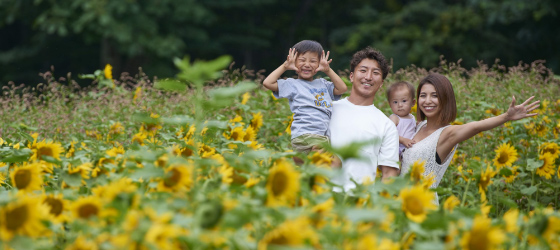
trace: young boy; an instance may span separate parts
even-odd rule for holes
[[[341,95],[346,92],[347,88],[343,81],[329,66],[333,59],[328,59],[330,52],[325,55],[323,48],[318,42],[309,40],[304,40],[294,45],[289,51],[286,61],[269,75],[262,83],[267,89],[272,90],[276,98],[288,98],[291,111],[294,113],[294,120],[292,124],[291,131],[292,146],[295,151],[305,153],[309,153],[313,147],[329,142],[327,132],[332,111],[332,101],[340,99]],[[279,79],[286,70],[294,70],[298,75],[297,79],[289,78],[285,80]],[[313,75],[322,70],[333,82],[330,82],[322,78],[313,79]]]

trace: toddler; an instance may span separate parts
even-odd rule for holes
[[[309,40],[304,40],[294,45],[289,51],[286,61],[279,67],[268,75],[262,84],[267,88],[272,91],[276,98],[288,98],[291,111],[295,114],[291,129],[291,140],[293,149],[298,152],[308,153],[312,150],[313,146],[318,146],[329,141],[327,134],[328,127],[332,111],[332,101],[340,99],[341,95],[346,92],[347,87],[343,81],[329,66],[332,61],[329,57],[330,52],[325,53],[322,47],[318,42]],[[285,80],[279,79],[283,73],[288,70],[294,70],[298,75],[297,79],[289,78]],[[330,78],[332,82],[326,80],[322,78],[312,78],[320,71],[324,72]]]
[[[387,90],[386,95],[393,113],[388,117],[396,124],[399,137],[399,156],[401,156],[404,149],[412,147],[416,142],[412,139],[414,135],[416,127],[416,121],[414,116],[410,113],[411,109],[415,102],[414,96],[415,92],[414,86],[407,82],[403,81],[392,84]]]

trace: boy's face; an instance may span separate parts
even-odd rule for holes
[[[406,117],[410,113],[411,109],[414,104],[414,99],[411,98],[411,94],[408,88],[404,87],[400,87],[402,88],[398,88],[391,93],[389,102],[391,108],[393,112],[394,113],[400,117]]]
[[[299,70],[298,77],[300,79],[302,79],[308,81],[312,81],[315,74],[315,70],[319,67],[319,57],[318,53],[309,51],[297,56],[295,65],[298,70]]]

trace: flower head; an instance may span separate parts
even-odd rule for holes
[[[434,203],[435,196],[433,192],[426,190],[421,185],[417,185],[412,187],[406,188],[402,190],[399,195],[399,198],[402,202],[402,209],[405,213],[408,218],[413,221],[419,223],[423,222],[426,218],[429,211],[437,209],[437,207]]]

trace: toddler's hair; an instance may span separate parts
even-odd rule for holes
[[[407,87],[409,91],[410,101],[414,100],[415,92],[416,92],[414,86],[410,83],[406,81],[399,81],[401,82],[397,82],[390,85],[386,92],[386,96],[388,101],[390,102],[391,94],[393,92],[399,89]]]
[[[368,46],[368,47],[359,51],[354,54],[350,62],[350,72],[354,72],[355,68],[362,60],[367,58],[370,59],[375,60],[378,64],[382,72],[382,76],[383,80],[386,78],[389,72],[389,65],[382,53]]]
[[[293,47],[299,55],[301,55],[307,52],[316,52],[320,58],[323,51],[321,44],[315,41],[311,40],[304,40],[295,44]]]

